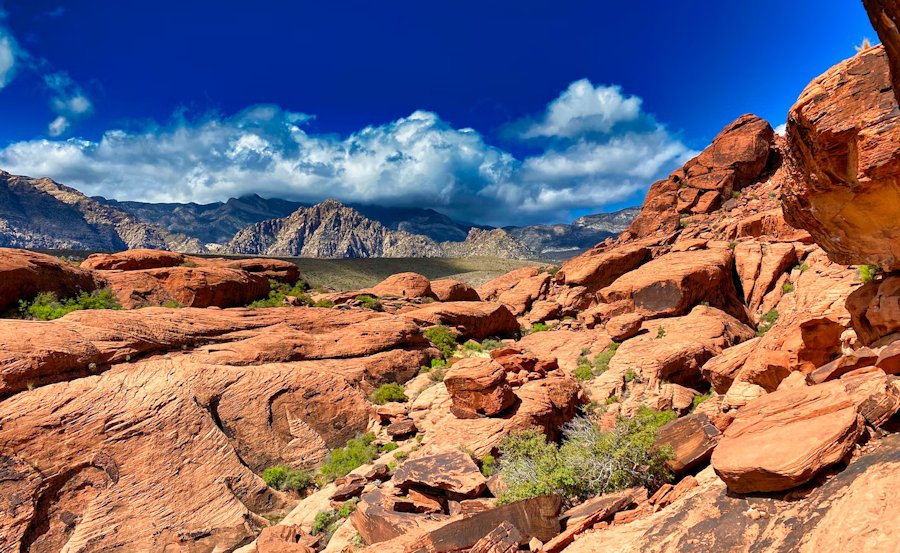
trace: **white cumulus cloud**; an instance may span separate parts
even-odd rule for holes
[[[560,137],[571,138],[590,133],[610,133],[618,123],[637,121],[641,114],[641,99],[635,96],[624,96],[619,86],[593,85],[587,78],[572,82],[560,96],[548,105],[544,114],[539,120],[531,123],[522,133],[523,138],[548,137]]]
[[[521,158],[489,144],[475,129],[453,127],[433,112],[420,111],[384,124],[368,126],[345,137],[307,132],[305,124],[312,116],[283,109],[274,105],[255,105],[229,117],[211,116],[192,121],[178,115],[169,124],[147,127],[140,131],[110,130],[97,139],[35,140],[14,143],[0,151],[0,167],[13,173],[50,177],[90,194],[125,200],[164,202],[210,202],[250,193],[314,202],[331,196],[346,202],[369,203],[389,206],[434,208],[455,218],[486,224],[502,225],[536,221],[555,222],[571,219],[572,210],[601,210],[610,203],[639,198],[639,192],[694,154],[640,108],[640,98],[628,97],[624,102],[639,109],[628,118],[642,123],[617,131],[613,124],[605,135],[597,136],[598,123],[577,132],[569,125],[569,137],[554,140],[539,154]],[[51,125],[50,135],[64,134],[72,118],[91,111],[90,103],[78,104],[78,87],[60,86],[58,117]],[[549,113],[584,83],[579,80],[546,108]],[[588,107],[581,107],[581,120],[591,120]],[[593,108],[602,112],[609,104],[595,103]]]

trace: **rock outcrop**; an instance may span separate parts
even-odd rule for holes
[[[98,283],[93,274],[52,256],[15,249],[0,248],[0,312],[16,306],[19,301],[32,299],[40,292],[52,292],[59,298],[71,297],[83,292],[93,291]]]
[[[888,56],[881,45],[866,50],[835,66],[812,82],[804,91],[789,113],[787,125],[788,164],[792,178],[786,181],[784,203],[786,220],[794,226],[806,229],[834,261],[844,264],[872,264],[887,270],[900,270],[900,108],[891,87]]]

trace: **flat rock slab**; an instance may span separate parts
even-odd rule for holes
[[[675,457],[667,462],[667,466],[675,473],[679,475],[691,472],[708,462],[721,434],[704,413],[695,413],[675,420],[660,428],[657,438],[656,445],[661,447],[670,446]]]
[[[840,461],[852,448],[863,429],[863,419],[857,414],[857,406],[838,380],[810,387],[780,390],[755,399],[739,410],[735,419],[724,433],[712,456],[713,468],[731,491],[739,493],[772,492],[789,489],[807,482],[823,469]]]
[[[443,491],[459,497],[472,498],[479,497],[486,487],[486,481],[477,466],[467,454],[457,450],[442,453],[410,460],[402,464],[396,471],[392,480],[395,486],[402,489],[407,489],[416,487]]]

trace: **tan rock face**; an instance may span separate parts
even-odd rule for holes
[[[479,287],[477,291],[481,299],[485,301],[496,300],[500,294],[515,287],[521,280],[534,277],[538,275],[540,271],[538,267],[522,267],[492,280]]]
[[[482,416],[493,416],[502,412],[513,404],[516,398],[506,379],[506,371],[503,366],[491,359],[479,358],[468,358],[455,363],[445,375],[444,383],[452,400],[451,412],[459,418],[476,418]]]
[[[0,312],[17,305],[20,300],[29,300],[41,292],[55,292],[59,298],[74,296],[83,291],[93,291],[97,286],[94,276],[89,272],[81,269],[52,256],[16,249],[0,248]]]
[[[900,111],[891,85],[888,59],[883,46],[878,46],[864,51],[832,68],[816,79],[806,88],[790,111],[787,124],[788,165],[792,178],[786,181],[784,204],[786,218],[793,226],[806,229],[833,260],[845,264],[874,264],[886,270],[900,270]]]
[[[716,472],[731,490],[738,493],[771,492],[789,489],[809,481],[821,470],[840,461],[851,449],[862,431],[863,422],[852,399],[840,382],[834,381],[811,387],[780,390],[755,399],[739,410],[735,419],[724,433],[712,456],[712,464]]]
[[[486,481],[477,466],[466,453],[456,449],[440,454],[416,458],[405,462],[398,468],[392,479],[393,484],[400,489],[418,488],[438,490],[463,498],[471,498],[478,497],[484,490],[486,486]]]

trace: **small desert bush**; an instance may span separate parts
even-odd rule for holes
[[[671,448],[655,448],[654,444],[659,428],[677,416],[671,411],[658,412],[642,407],[633,419],[619,418],[613,431],[603,432],[587,418],[577,417],[563,428],[563,439],[560,445],[548,441],[542,432],[531,430],[508,437],[500,445],[499,471],[509,489],[500,498],[500,503],[507,503],[525,498],[554,493],[567,497],[585,498],[640,485],[653,489],[672,478],[664,462],[672,458]]]
[[[373,296],[366,294],[355,296],[356,301],[360,302],[361,306],[364,308],[376,311],[383,311],[383,307],[379,299]]]
[[[589,349],[583,350],[577,361],[577,366],[573,374],[578,380],[589,380],[604,373],[608,370],[609,363],[615,354],[620,344],[616,342],[611,342],[604,351],[599,354],[592,361],[586,356],[590,353]]]
[[[862,283],[866,284],[872,281],[880,270],[877,266],[869,265],[860,265],[858,269],[858,274]]]
[[[762,336],[770,330],[774,326],[778,319],[779,315],[777,311],[773,309],[764,314],[761,318],[759,325],[758,324],[756,335],[758,336]]]
[[[381,405],[390,402],[406,402],[408,398],[405,394],[404,388],[400,385],[396,383],[388,383],[380,386],[374,391],[371,397],[371,401],[376,404]]]
[[[783,294],[787,294],[791,293],[795,291],[795,287],[792,283],[788,282],[785,282],[782,287],[782,290]]]
[[[308,487],[311,483],[311,477],[307,472],[293,469],[286,466],[280,465],[265,469],[262,476],[265,483],[270,487],[283,491],[287,490],[300,491]]]
[[[313,305],[313,307],[322,308],[331,308],[335,306],[335,304],[333,301],[326,299],[316,301]]]
[[[531,331],[533,333],[547,331],[550,329],[550,326],[545,323],[539,322],[532,324]]]
[[[488,352],[498,348],[503,347],[503,343],[498,340],[490,339],[486,339],[481,342],[482,351]]]
[[[697,395],[693,397],[692,402],[692,410],[696,410],[697,407],[702,403],[707,400],[711,397],[711,393],[704,393],[706,394]]]
[[[46,321],[59,318],[73,311],[99,309],[123,309],[110,289],[103,289],[92,292],[83,292],[73,298],[59,300],[54,292],[39,293],[32,302],[21,301],[19,305],[20,312],[24,318]]]
[[[442,325],[437,325],[428,328],[424,333],[425,338],[429,340],[433,345],[439,349],[446,359],[451,357],[456,350],[457,346],[457,336],[449,327]]]
[[[378,454],[378,448],[374,444],[375,436],[371,432],[352,439],[342,448],[334,450],[330,453],[326,463],[318,470],[321,480],[328,482],[347,475],[353,470],[375,459]]]
[[[296,282],[293,286],[272,280],[270,280],[270,291],[267,298],[255,301],[247,305],[247,309],[252,309],[274,307],[279,307],[284,305],[284,301],[287,296],[292,296],[297,298],[303,303],[307,305],[312,305],[312,301],[310,297],[307,293],[307,286],[305,282],[301,281]]]
[[[469,340],[463,344],[464,349],[473,352],[482,352],[484,347],[478,342],[473,340]]]

